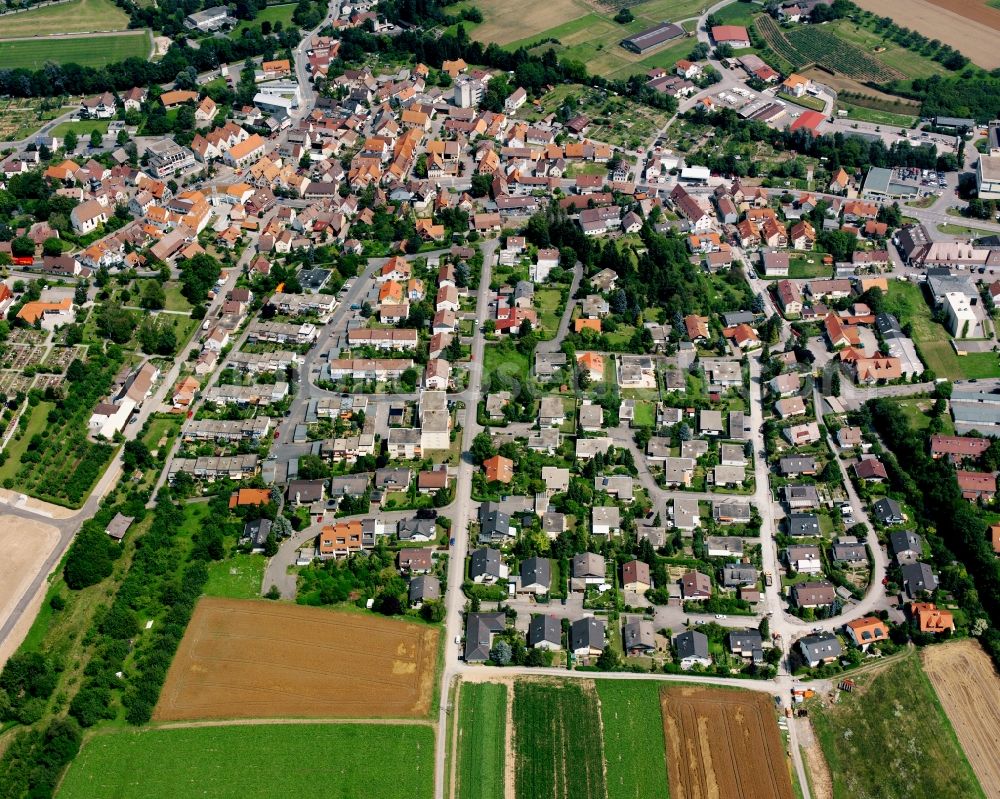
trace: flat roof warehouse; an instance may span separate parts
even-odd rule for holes
[[[621,41],[621,46],[635,53],[643,54],[667,42],[685,35],[684,29],[673,23],[664,22]]]

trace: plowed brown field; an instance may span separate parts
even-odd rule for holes
[[[426,717],[431,707],[439,631],[434,628],[365,615],[263,601],[204,598],[199,602],[169,672],[153,717],[159,721],[231,718],[304,717],[311,718]]]
[[[997,755],[996,743],[1000,722],[1000,679],[990,659],[976,641],[964,640],[925,648],[923,652],[924,668],[953,727],[983,790],[990,799],[1000,799],[1000,759]]]
[[[931,39],[937,39],[955,48],[982,67],[992,69],[1000,66],[1000,50],[997,46],[997,38],[1000,27],[1000,11],[986,5],[985,0],[855,0],[860,7],[879,15],[891,17],[898,25],[915,30]]]
[[[742,692],[703,688],[669,687],[660,692],[667,751],[669,784],[672,799],[792,799],[792,789],[786,757],[769,697],[755,692]]]

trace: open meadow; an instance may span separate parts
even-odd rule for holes
[[[216,799],[312,799],[319,796],[342,797],[376,796],[380,799],[426,799],[433,794],[434,734],[430,725],[352,724],[262,724],[115,732],[92,737],[73,762],[58,792],[59,799],[200,799],[207,796]]]
[[[833,780],[833,799],[854,799],[861,796],[871,799],[970,799],[984,796],[928,679],[921,668],[919,659],[915,654],[855,677],[856,689],[850,693],[840,693],[836,704],[815,704],[810,712],[812,724],[829,765]]]
[[[152,50],[149,31],[135,31],[125,33],[94,36],[62,37],[49,37],[36,39],[0,40],[0,64],[10,68],[41,69],[47,62],[74,63],[84,66],[99,67],[131,57],[148,59]]]
[[[69,0],[69,2],[33,9],[0,17],[0,38],[40,37],[55,34],[126,30],[129,22],[128,15],[110,0]]]
[[[787,758],[777,725],[774,707],[768,696],[754,692],[740,692],[721,689],[671,686],[662,688],[661,696],[664,732],[667,743],[670,795],[687,799],[707,799],[711,797],[739,797],[743,799],[792,799],[792,788]]]
[[[994,69],[1000,66],[1000,50],[997,46],[997,36],[1000,29],[1000,10],[989,6],[986,0],[855,0],[858,6],[877,15],[890,17],[898,24],[916,31],[932,39],[937,39],[955,48],[979,65],[987,69]]]
[[[988,798],[1000,799],[1000,760],[997,756],[997,736],[1000,729],[1000,677],[989,657],[975,640],[965,639],[923,649],[924,668],[947,715],[953,726],[965,753]]]
[[[458,799],[495,799],[504,796],[506,728],[506,714],[508,699],[508,686],[504,684],[463,682],[460,689],[458,735],[456,744],[459,765],[456,793]]]
[[[153,718],[158,721],[206,719],[311,718],[425,717],[431,710],[439,629],[369,615],[263,601],[204,598],[198,604],[168,674]]]
[[[603,799],[607,796],[603,765],[602,743],[597,695],[593,683],[588,681],[519,680],[514,683],[513,721],[514,725],[515,777],[515,796],[520,799]]]

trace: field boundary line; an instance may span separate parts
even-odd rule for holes
[[[154,723],[147,725],[140,731],[204,728],[236,726],[293,725],[308,725],[312,724],[331,725],[378,725],[407,726],[425,726],[433,729],[435,725],[430,719],[378,718],[377,717],[360,719],[352,718],[296,718],[276,718],[185,721]],[[111,733],[120,731],[109,728],[106,732]]]

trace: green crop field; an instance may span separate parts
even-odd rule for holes
[[[663,728],[659,694],[659,684],[655,682],[598,680],[596,684],[600,702],[607,775],[608,799],[643,799],[668,795],[668,789]]]
[[[111,31],[128,29],[129,16],[110,0],[71,0],[69,2],[26,11],[11,15],[5,15],[0,23],[0,38],[11,38],[45,36],[52,34]]]
[[[954,732],[916,655],[911,655],[880,672],[856,678],[859,688],[853,693],[842,693],[836,705],[814,707],[810,717],[832,772],[834,799],[852,799],[863,796],[872,799],[893,799],[904,796],[910,799],[970,799],[984,796],[958,743]]]
[[[348,724],[291,724],[232,726],[111,733],[91,738],[72,764],[57,795],[62,799],[163,799],[190,799],[208,797],[215,799],[313,799],[320,796],[353,797],[369,796],[381,799],[422,799],[433,794],[434,731],[426,725]]]
[[[149,31],[137,31],[133,33],[99,36],[44,38],[33,40],[0,41],[0,64],[9,68],[41,69],[46,62],[75,63],[83,66],[100,67],[131,57],[148,58],[151,50]]]
[[[457,796],[461,799],[496,799],[504,795],[504,766],[506,723],[506,710],[508,698],[507,686],[502,684],[481,683],[463,683],[460,692],[459,708],[458,773]]]
[[[593,685],[574,682],[539,682],[524,680],[515,683],[513,708],[515,765],[515,794],[518,799],[534,799],[542,797],[556,799],[603,799],[607,796],[603,768],[603,755],[597,699]]]

